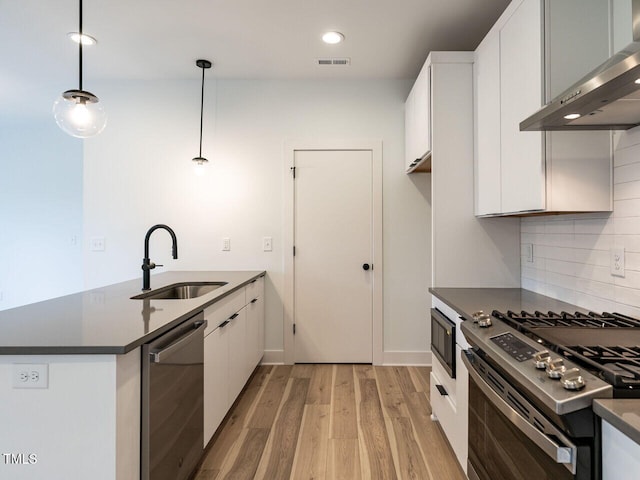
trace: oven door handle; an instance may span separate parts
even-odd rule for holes
[[[568,446],[563,446],[557,443],[532,425],[525,419],[490,387],[477,372],[475,368],[467,357],[463,352],[462,359],[466,366],[469,374],[475,382],[478,387],[497,409],[506,416],[511,423],[518,428],[521,432],[538,446],[541,450],[558,464],[562,464],[574,474],[576,473],[576,469],[577,447],[570,442],[558,432],[558,437],[562,439]]]

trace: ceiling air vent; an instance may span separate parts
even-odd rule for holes
[[[317,65],[322,66],[350,66],[351,62],[350,58],[321,58],[317,60]]]

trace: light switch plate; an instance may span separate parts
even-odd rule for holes
[[[527,263],[533,263],[533,244],[528,243],[530,244],[523,244],[522,248],[523,252],[523,256],[524,256]]]
[[[625,277],[625,252],[624,247],[612,247],[610,253],[610,269],[611,275],[621,277]]]
[[[230,251],[230,238],[228,237],[224,237],[222,240],[222,251]]]

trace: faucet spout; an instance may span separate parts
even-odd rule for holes
[[[149,241],[152,233],[158,229],[164,229],[171,235],[172,241],[172,255],[174,259],[178,259],[177,238],[175,232],[169,226],[162,224],[156,224],[147,231],[144,241],[144,255],[142,267],[143,273],[143,291],[150,290],[150,270],[154,269],[157,266],[162,266],[151,262],[149,254]]]

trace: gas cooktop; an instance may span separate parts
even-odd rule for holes
[[[505,323],[550,350],[578,364],[614,387],[613,397],[640,397],[640,320],[617,313],[586,313],[525,312],[506,312],[492,311],[492,317]]]

